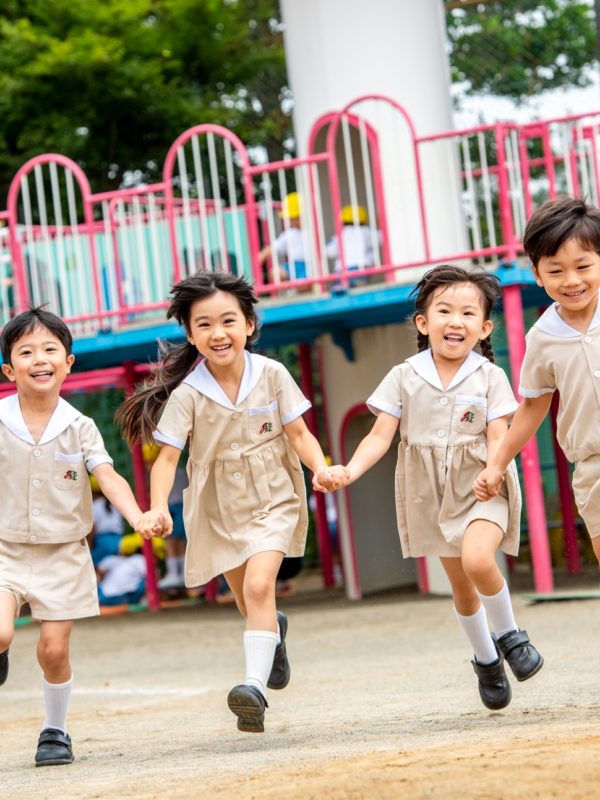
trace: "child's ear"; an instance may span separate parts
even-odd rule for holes
[[[539,287],[543,287],[543,282],[540,277],[538,269],[536,265],[532,263],[532,272],[537,284]]]
[[[254,332],[256,325],[255,327],[255,322],[252,320],[247,319],[246,322],[246,332],[248,337],[251,336]]]
[[[15,380],[14,373],[11,365],[3,362],[2,367],[2,371],[5,376],[9,381],[14,382]]]
[[[482,331],[479,337],[480,341],[488,337],[491,333],[494,327],[492,320],[485,320],[482,326]]]
[[[71,354],[66,358],[68,369],[68,374],[70,373],[71,369],[72,366],[75,360],[75,355]]]
[[[425,315],[419,314],[415,316],[414,322],[420,334],[428,335],[428,329],[427,320]]]

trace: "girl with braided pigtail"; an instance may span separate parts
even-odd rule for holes
[[[468,271],[455,266],[441,265],[427,272],[413,291],[416,309],[413,319],[418,332],[418,354],[392,369],[366,403],[378,418],[346,467],[334,467],[317,475],[318,483],[333,491],[356,480],[386,453],[399,426],[401,435],[396,473],[397,520],[404,557],[438,556],[450,581],[457,618],[474,652],[473,667],[478,677],[480,698],[487,708],[500,709],[510,704],[511,690],[504,668],[504,658],[519,682],[534,676],[544,664],[541,656],[516,623],[506,582],[496,563],[496,549],[515,556],[518,549],[521,498],[514,462],[509,469],[501,493],[488,502],[479,502],[472,493],[473,480],[494,455],[507,430],[510,418],[518,406],[504,371],[493,363],[491,311],[501,295],[497,277],[483,270]]]

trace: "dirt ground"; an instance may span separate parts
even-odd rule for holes
[[[600,600],[531,604],[521,595],[515,595],[516,618],[545,656],[544,669],[529,682],[513,685],[513,703],[502,712],[489,712],[480,704],[468,649],[454,619],[450,600],[398,593],[350,604],[337,592],[300,594],[281,602],[289,617],[288,647],[294,676],[286,691],[270,693],[265,734],[240,734],[225,701],[229,688],[243,678],[242,624],[234,608],[204,605],[84,621],[75,626],[72,658],[76,684],[69,721],[77,761],[71,766],[34,769],[33,760],[42,711],[40,676],[35,660],[36,625],[19,628],[11,652],[11,670],[7,684],[0,690],[0,795],[7,800],[87,799],[284,800],[425,799],[590,799],[598,796],[600,773],[600,647],[599,636]]]

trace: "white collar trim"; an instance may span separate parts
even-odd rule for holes
[[[266,363],[268,359],[264,356],[244,351],[245,365],[236,403],[231,402],[208,369],[204,360],[197,365],[194,369],[183,381],[218,404],[230,409],[234,409],[242,403],[256,386],[261,376]]]
[[[572,338],[584,336],[585,334],[573,328],[561,318],[558,312],[558,303],[555,303],[548,308],[536,322],[533,326],[548,334],[561,338]],[[600,327],[600,298],[588,330],[588,332]]]
[[[36,444],[25,423],[20,406],[18,394],[12,394],[0,400],[0,421],[16,436],[23,441],[32,445]],[[59,397],[57,405],[37,445],[43,445],[57,437],[65,430],[82,414],[62,398]]]
[[[436,388],[443,392],[448,391],[459,385],[463,381],[482,366],[488,359],[477,353],[471,351],[454,376],[448,386],[444,390],[438,372],[433,359],[431,350],[430,348],[407,359],[407,362],[421,378]]]

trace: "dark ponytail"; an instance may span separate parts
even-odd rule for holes
[[[121,404],[115,415],[115,422],[120,427],[130,447],[139,441],[151,441],[162,407],[172,392],[190,372],[199,358],[199,354],[195,346],[187,342],[180,344],[159,342],[158,364],[152,368],[150,376]],[[225,273],[199,272],[179,282],[171,289],[171,303],[167,312],[167,319],[175,319],[189,333],[189,317],[192,304],[213,295],[218,291],[228,292],[236,297],[246,320],[254,323],[254,329],[245,346],[249,350],[258,337],[258,320],[254,306],[258,300],[251,285],[244,278]]]
[[[481,295],[484,319],[490,319],[493,310],[501,295],[500,285],[498,277],[480,268],[470,271],[454,265],[439,265],[425,273],[421,280],[417,283],[410,296],[415,298],[415,311],[412,318],[414,323],[417,316],[425,316],[433,297],[435,291],[440,288],[447,288],[452,285],[470,283],[476,286],[479,290]],[[480,341],[481,354],[493,363],[495,359],[490,336]],[[429,348],[429,337],[419,331],[417,335],[418,353]]]

